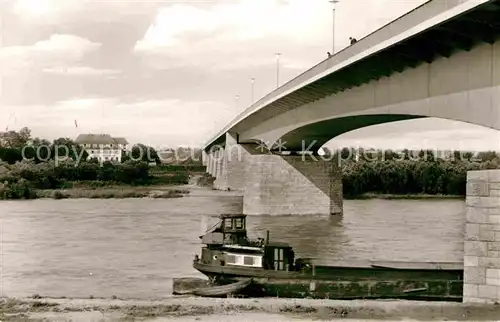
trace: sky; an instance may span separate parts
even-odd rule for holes
[[[276,52],[281,53],[279,79],[282,84],[324,59],[332,46],[332,6],[327,0],[216,0],[212,1],[26,0],[0,0],[2,22],[0,57],[0,130],[15,130],[27,125],[35,136],[50,139],[61,137],[75,138],[79,133],[104,133],[127,138],[130,143],[145,143],[156,147],[201,146],[252,102],[272,91],[276,85]],[[447,120],[425,119],[386,124],[353,131],[331,141],[328,146],[367,146],[377,148],[444,148],[485,150],[500,147],[500,136],[497,131]],[[367,34],[424,2],[415,0],[341,0],[337,5],[335,23],[335,46],[337,51],[348,45],[350,36],[360,39]],[[251,78],[255,78],[252,97]]]

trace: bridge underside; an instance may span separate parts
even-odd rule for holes
[[[426,116],[383,114],[379,115],[367,115],[351,116],[327,120],[307,125],[299,128],[288,133],[280,139],[282,144],[282,147],[275,147],[271,150],[292,151],[306,151],[316,152],[325,144],[332,139],[338,136],[351,131],[365,127],[385,123],[415,119],[424,117]]]

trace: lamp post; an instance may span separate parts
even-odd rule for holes
[[[251,80],[251,104],[255,103],[254,102],[254,88],[255,78],[253,77],[249,80]]]
[[[336,54],[335,53],[335,18],[336,4],[340,1],[338,0],[329,0],[329,1],[332,5],[332,55]]]
[[[4,7],[6,7],[2,5],[0,9],[0,48],[1,50],[4,45],[3,41],[4,33],[3,35],[4,31],[5,24],[4,19],[5,19],[4,12]],[[0,75],[0,101],[3,97],[3,88],[4,84],[3,79],[3,75]]]
[[[277,74],[276,73],[277,79],[277,88],[279,88],[279,73],[280,63],[280,59],[281,53],[277,53],[275,54],[276,56],[276,67],[277,67],[276,72]]]

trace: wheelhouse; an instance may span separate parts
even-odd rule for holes
[[[213,231],[201,236],[202,243],[207,244],[208,247],[214,246],[219,247],[223,245],[234,244],[239,244],[244,245],[247,243],[246,240],[247,233],[246,228],[246,216],[244,215],[224,214],[219,216],[220,221],[217,226]]]

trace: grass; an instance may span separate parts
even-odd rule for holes
[[[62,189],[37,190],[37,198],[67,199],[69,198],[74,199],[80,198],[101,199],[145,198],[153,198],[157,199],[166,198],[178,198],[190,193],[190,190],[175,188],[176,186],[188,184],[191,175],[196,174],[204,176],[204,172],[200,173],[196,167],[179,167],[170,166],[154,168],[150,173],[151,177],[148,183],[132,185],[122,184],[113,182],[91,181],[67,182]]]
[[[153,198],[157,199],[162,198],[176,198],[183,197],[184,195],[189,193],[189,190],[181,189],[149,189],[142,187],[130,187],[126,188],[109,188],[91,189],[79,188],[55,190],[37,190],[37,198],[68,199],[68,198],[75,199],[81,198],[98,199],[112,199],[135,198]]]
[[[153,176],[152,176],[150,181],[147,185],[181,185],[188,184],[189,182],[189,174],[187,173],[158,173]]]

